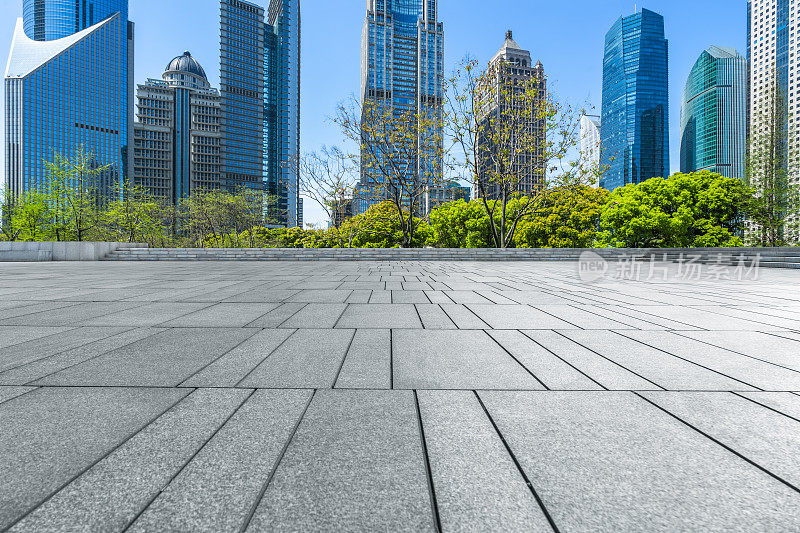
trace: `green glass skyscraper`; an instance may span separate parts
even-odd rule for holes
[[[687,80],[683,96],[681,115],[681,172],[709,170],[731,178],[744,179],[744,170],[747,135],[747,60],[734,49],[712,46],[701,54],[692,69]]]
[[[643,8],[639,13],[618,19],[606,35],[603,80],[601,135],[601,165],[608,168],[600,183],[602,188],[613,189],[655,177],[667,177],[670,172],[669,150],[668,75],[668,42],[665,36],[663,16]]]

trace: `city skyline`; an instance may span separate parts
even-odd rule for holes
[[[599,115],[602,74],[602,46],[604,34],[618,17],[633,14],[633,3],[612,1],[597,5],[587,1],[574,3],[570,6],[540,6],[536,8],[499,12],[477,0],[466,0],[460,3],[444,0],[440,2],[440,19],[446,26],[445,71],[449,72],[468,53],[485,64],[497,50],[497,36],[512,28],[517,39],[524,42],[534,57],[548,66],[549,84],[560,98],[580,106],[588,99],[595,106],[594,113]],[[360,1],[335,6],[308,0],[303,6],[302,121],[302,151],[316,150],[323,144],[341,144],[339,132],[325,119],[334,113],[336,103],[359,91],[361,31],[364,5]],[[679,168],[680,98],[687,75],[699,53],[713,44],[733,47],[744,54],[746,31],[746,3],[711,0],[699,6],[685,2],[648,1],[643,6],[664,15],[667,36],[670,40],[670,138],[672,169]],[[133,0],[129,17],[136,25],[137,34],[135,79],[138,84],[163,70],[164,57],[176,56],[188,49],[206,67],[211,85],[219,87],[218,40],[218,0],[199,0],[191,2],[190,23],[176,27],[170,22],[178,14],[186,16],[187,2],[175,1],[166,5],[149,0]],[[0,9],[0,14],[9,27],[0,27],[0,41],[10,42],[14,18],[21,15],[21,2],[7,2]],[[321,223],[322,216],[306,201],[306,221]],[[543,25],[536,22],[545,15],[556,23]],[[0,46],[0,59],[4,65],[8,49]],[[690,5],[694,9],[692,17],[685,16]],[[527,2],[520,2],[518,7],[527,8]]]

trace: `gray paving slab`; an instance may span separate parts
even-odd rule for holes
[[[264,388],[332,388],[342,367],[343,362],[355,332],[351,330],[302,329],[296,332],[245,377],[238,385],[243,387]]]
[[[34,301],[6,301],[6,306],[0,309],[0,325],[4,325],[5,321],[26,315],[60,309],[65,309],[80,304],[76,302],[44,301]]]
[[[800,390],[800,372],[776,365],[763,360],[750,357],[671,332],[647,332],[627,331],[622,333],[626,336],[630,337],[683,358],[712,369],[760,389],[774,391],[787,391]],[[704,339],[705,335],[700,335],[696,338]]]
[[[457,328],[455,324],[439,305],[431,304],[419,304],[415,306],[425,329],[444,329],[448,330]]]
[[[784,480],[800,493],[800,461],[797,456],[800,449],[800,421],[796,420],[729,392],[709,393],[687,393],[683,394],[648,392],[642,395],[702,432]]]
[[[203,389],[196,391],[100,461],[29,514],[11,530],[21,532],[55,532],[81,530],[88,531],[121,531],[135,519],[140,513],[182,469],[236,410],[252,391],[229,389]]]
[[[415,306],[411,304],[393,303],[395,304],[356,304],[348,305],[335,327],[348,329],[363,328],[388,329],[407,328],[421,329],[422,325]]]
[[[488,304],[493,302],[482,296],[475,291],[445,291],[445,293],[454,303],[461,304]]]
[[[140,328],[138,329],[128,329],[118,334],[105,337],[95,341],[91,341],[71,349],[67,347],[50,355],[44,355],[22,365],[0,372],[0,384],[25,384],[65,369],[106,353],[151,336],[164,330],[151,328]],[[103,328],[107,330],[112,330],[115,328]],[[84,330],[93,328],[79,328]]]
[[[757,392],[753,393],[743,392],[736,394],[745,397],[769,408],[773,409],[797,420],[800,420],[800,395],[794,394],[787,392]]]
[[[442,531],[488,531],[553,532],[550,524],[473,392],[469,391],[419,391],[419,406]]]
[[[714,331],[750,331],[773,330],[778,331],[786,329],[778,326],[768,326],[754,321],[735,318],[717,313],[710,310],[701,309],[684,306],[671,306],[652,306],[642,309],[645,313],[664,318],[681,322],[702,329]]]
[[[298,328],[329,329],[335,327],[349,305],[345,304],[338,304],[310,303],[304,307],[281,324],[279,327],[297,329]],[[254,323],[258,324],[259,320]]]
[[[362,329],[356,331],[335,385],[336,388],[364,389],[390,389],[392,384],[391,367],[391,331],[387,329]]]
[[[527,336],[605,388],[611,390],[662,390],[659,386],[647,380],[614,362],[601,356],[559,333],[554,331],[530,330],[522,332]]]
[[[500,306],[493,304],[476,304],[467,306],[493,329],[575,329],[577,326],[555,317],[541,310],[525,305],[510,305]]]
[[[536,308],[557,318],[582,329],[591,330],[613,329],[614,330],[634,329],[636,328],[628,324],[623,320],[617,320],[602,316],[585,310],[579,307],[570,305],[537,305]]]
[[[294,390],[257,390],[144,511],[127,531],[133,532],[174,531],[238,532],[245,523],[253,506],[257,504],[262,488],[275,468],[312,395],[312,391]]]
[[[227,303],[283,303],[300,292],[299,290],[281,289],[265,288],[261,290],[250,290],[226,297],[213,301],[223,301]]]
[[[0,403],[2,403],[32,391],[36,389],[36,387],[17,386],[0,386]]]
[[[800,371],[800,342],[800,338],[794,340],[791,333],[783,332],[772,335],[767,333],[746,331],[704,332],[684,332],[683,335],[705,343],[720,347],[758,359],[762,360],[794,370]]]
[[[342,303],[346,302],[353,291],[347,290],[330,290],[314,289],[312,290],[303,290],[289,298],[287,301],[307,303],[321,303],[325,304]]]
[[[247,531],[434,531],[434,519],[426,476],[425,463],[413,393],[409,391],[318,391],[314,398],[261,501]]]
[[[296,330],[282,329],[265,329],[252,336],[181,383],[182,387],[233,387],[243,379],[289,338]]]
[[[247,325],[248,327],[277,328],[309,304],[289,302],[281,304],[276,308],[257,319]]]
[[[0,326],[0,349],[6,349],[11,346],[20,345],[24,343],[53,335],[57,335],[69,330],[69,327],[50,327],[28,326]]]
[[[746,532],[757,531],[788,531],[796,529],[800,508],[800,494],[727,450],[631,393],[619,392],[491,392],[480,393],[492,417],[559,529],[563,531],[640,531],[659,532],[692,531]]]
[[[38,380],[34,384],[57,386],[93,385],[98,386],[176,386],[256,333],[254,329],[208,328],[199,329],[177,328],[167,330]]]
[[[272,303],[219,303],[164,323],[161,327],[245,327],[276,308],[280,304]]]
[[[703,307],[704,310],[713,312],[724,316],[728,316],[763,324],[765,330],[773,330],[775,327],[789,329],[800,329],[800,320],[796,309],[789,312],[789,316],[780,316],[780,313],[773,312],[770,314],[764,314],[764,308],[756,307],[743,307],[715,306],[713,307]]]
[[[426,304],[431,302],[424,291],[420,290],[412,291],[408,290],[396,291],[392,291],[392,303],[397,304]]]
[[[734,390],[753,391],[755,387],[699,365],[623,336],[612,331],[565,331],[565,335],[585,347],[611,360],[644,378],[668,390]]]
[[[545,387],[555,390],[603,390],[599,384],[519,331],[509,330],[493,330],[488,333],[506,350],[531,372]]]
[[[458,304],[441,304],[440,306],[443,310],[459,329],[464,330],[477,329],[475,330],[487,329],[491,329],[491,327],[466,306]]]
[[[484,331],[398,330],[393,330],[393,351],[394,387],[400,389],[506,389],[539,390],[545,388],[523,366],[509,355]]]
[[[188,391],[171,389],[123,388],[42,388],[0,404],[0,416],[3,426],[0,436],[0,529],[5,529],[83,471],[180,400]]]
[[[88,319],[79,324],[86,326],[119,326],[142,327],[151,327],[159,325],[179,317],[192,313],[209,306],[209,303],[192,303],[158,302],[135,307],[124,311]]]
[[[124,332],[127,328],[110,328],[80,327],[61,332],[57,334],[35,339],[24,343],[6,347],[0,353],[0,372],[16,368],[31,362],[54,355],[67,350],[78,347]]]
[[[660,324],[624,314],[621,309],[612,310],[605,307],[601,307],[596,305],[580,304],[573,304],[574,306],[595,316],[612,319],[616,321],[627,325],[634,329],[649,331],[661,331],[670,329],[669,326]]]
[[[683,322],[675,320],[671,320],[645,312],[648,308],[645,306],[630,306],[610,305],[606,302],[591,304],[606,310],[612,314],[607,316],[614,316],[619,315],[621,319],[623,318],[627,319],[631,318],[638,319],[646,323],[662,327],[659,329],[665,329],[679,331],[696,331],[702,328]],[[640,329],[656,329],[643,327]]]
[[[430,290],[425,292],[425,294],[431,304],[452,304],[453,302],[447,295],[444,291]]]
[[[106,301],[100,302],[79,303],[68,307],[48,310],[7,319],[1,322],[5,325],[50,326],[71,326],[94,318],[127,310],[143,305],[142,303],[134,302]]]
[[[350,295],[346,301],[346,303],[351,304],[364,304],[369,303],[372,294],[372,290],[353,290]]]
[[[373,290],[372,294],[368,303],[373,304],[392,304],[392,291],[386,290]]]

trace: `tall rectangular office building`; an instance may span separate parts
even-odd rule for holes
[[[129,176],[131,160],[128,156],[129,137],[132,131],[133,105],[133,24],[128,21],[128,0],[23,0],[23,17],[17,23],[5,75],[5,170],[7,189],[12,195],[43,186],[47,178],[46,161],[52,161],[55,153],[71,158],[79,148],[91,153],[97,166],[110,165],[99,187],[107,187]]]
[[[681,148],[680,155],[681,173],[707,170],[732,178],[744,179],[747,132],[746,120],[747,66],[746,59],[734,49],[713,46],[701,53],[689,74],[684,90],[681,112]]]
[[[222,186],[233,191],[243,187],[264,190],[276,199],[267,216],[277,224],[290,227],[297,226],[299,221],[299,179],[296,162],[299,153],[300,131],[300,19],[299,0],[271,0],[267,10],[257,4],[241,0],[221,0],[221,57],[220,61],[222,116]]]
[[[668,177],[670,172],[668,74],[668,42],[665,37],[664,20],[660,14],[645,9],[638,13],[618,19],[606,35],[604,59],[601,128],[601,163],[605,171],[600,184],[603,188],[612,189],[658,177]]]
[[[444,37],[443,24],[438,21],[438,0],[367,0],[366,7],[367,11],[362,36],[362,98],[379,106],[389,106],[397,112],[420,111],[426,108],[441,109],[443,96],[444,66]],[[361,188],[368,190],[376,186],[375,181],[380,179],[364,169],[361,176]],[[358,202],[357,212],[362,212],[371,204],[381,200],[370,195],[370,200]],[[408,164],[414,172],[425,172],[418,165]]]
[[[800,166],[788,162],[800,155],[800,136],[797,131],[800,126],[800,80],[800,63],[796,54],[800,33],[800,6],[793,0],[749,0],[747,4],[748,15],[747,24],[747,57],[749,65],[748,122],[749,137],[753,138],[758,132],[762,115],[768,113],[769,106],[777,104],[772,100],[779,98],[777,105],[789,113],[782,127],[785,131],[785,158],[789,183],[800,187]],[[800,213],[796,213],[788,220],[789,224],[800,222]],[[788,236],[793,241],[800,241],[800,235],[796,234]]]

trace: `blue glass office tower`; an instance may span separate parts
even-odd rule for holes
[[[295,161],[299,154],[300,58],[300,23],[299,0],[271,0],[267,10],[256,4],[242,0],[221,0],[221,60],[222,130],[223,135],[222,186],[230,190],[246,187],[264,190],[275,197],[276,202],[268,216],[280,225],[292,227],[299,223],[299,180]]]
[[[11,194],[18,194],[30,188],[41,186],[46,178],[45,161],[51,161],[55,152],[70,158],[79,148],[91,152],[97,165],[110,165],[103,186],[122,179],[129,174],[128,141],[132,128],[133,52],[133,24],[129,22],[127,0],[23,0],[23,18],[18,21],[5,75],[6,157],[5,165],[7,189]]]
[[[712,46],[701,54],[692,69],[687,80],[683,96],[681,118],[681,172],[709,170],[731,178],[745,179],[745,159],[747,136],[747,60],[734,49]]]
[[[266,66],[265,70],[266,78],[264,163],[269,191],[277,200],[274,212],[269,217],[275,219],[290,227],[302,225],[302,204],[299,197],[299,178],[296,163],[300,154],[300,11],[299,0],[270,0],[265,28]]]
[[[601,164],[608,168],[600,182],[601,187],[612,190],[632,183],[638,183],[654,177],[667,177],[670,172],[669,152],[668,73],[668,42],[665,37],[663,16],[643,8],[639,13],[619,19],[606,35],[604,61],[601,130]]]
[[[437,111],[441,109],[443,95],[444,49],[443,23],[438,22],[438,0],[367,0],[367,12],[362,35],[362,98],[379,106],[389,106],[398,113],[412,110],[420,112],[426,108]],[[379,178],[364,170],[361,177],[360,187],[365,191],[372,189]],[[371,199],[356,202],[358,213],[381,199],[374,194],[364,192]],[[426,172],[414,164],[408,164],[409,168],[416,172]]]

